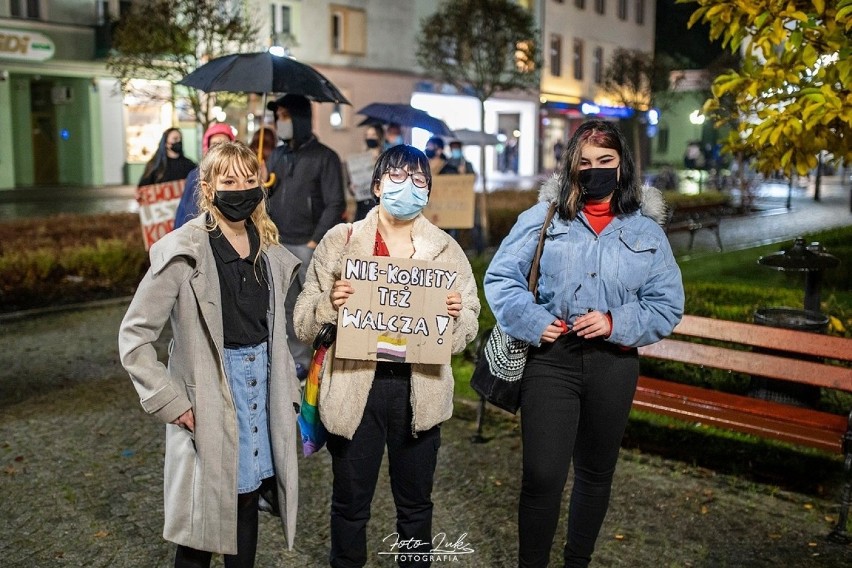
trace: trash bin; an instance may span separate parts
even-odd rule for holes
[[[820,399],[820,387],[792,383],[760,377],[753,377],[751,381],[750,396],[760,399],[807,407],[816,407]],[[754,323],[759,325],[819,333],[825,333],[830,319],[824,314],[810,310],[797,309],[786,307],[764,307],[756,310],[754,314]],[[772,349],[754,350],[757,352],[772,354]],[[808,359],[805,355],[801,359]]]

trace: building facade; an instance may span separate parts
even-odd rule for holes
[[[104,63],[110,47],[110,20],[117,20],[134,4],[132,0],[12,0],[0,4],[0,120],[12,127],[0,129],[0,189],[44,185],[106,185],[135,183],[166,127],[181,127],[187,156],[198,159],[200,131],[182,106],[180,87],[171,102],[141,99],[137,94],[121,94]],[[353,105],[315,104],[315,130],[319,138],[343,157],[363,151],[363,130],[358,110],[373,102],[408,103],[444,120],[453,129],[480,129],[480,109],[478,99],[427,78],[416,60],[416,40],[422,20],[439,8],[439,0],[242,0],[234,5],[250,12],[259,25],[258,48],[274,47],[322,71],[347,97]],[[653,52],[654,8],[653,0],[517,0],[533,13],[539,26],[542,58],[540,93],[500,93],[485,103],[485,130],[499,136],[503,143],[486,148],[486,171],[531,176],[555,166],[554,145],[566,139],[586,117],[626,118],[630,111],[608,98],[601,88],[603,69],[617,47]],[[249,97],[245,104],[235,104],[221,112],[220,119],[235,125],[244,141],[273,117],[261,108],[259,97]],[[416,129],[405,129],[406,140],[422,148],[430,133]],[[466,159],[479,166],[479,147],[466,147]],[[149,87],[172,90],[169,82],[152,82]]]

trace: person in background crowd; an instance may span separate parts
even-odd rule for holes
[[[472,175],[476,176],[476,172],[471,162],[465,159],[462,148],[463,146],[462,142],[458,140],[449,141],[450,155],[448,162],[449,166],[456,169],[456,173],[463,175]],[[483,237],[479,199],[474,199],[474,217],[473,226],[470,231],[471,243],[477,256],[484,253],[485,245]],[[458,241],[459,235],[459,229],[451,229],[447,231]]]
[[[380,124],[373,124],[367,126],[365,130],[365,138],[364,138],[366,150],[372,154],[376,160],[382,151],[381,145],[384,138],[384,130]],[[376,200],[372,198],[356,202],[356,212],[354,221],[358,221],[364,219],[369,211],[376,205]]]
[[[175,214],[174,229],[178,228],[199,214],[198,167],[191,170],[187,176],[183,192]],[[220,143],[236,140],[233,129],[230,125],[223,123],[216,123],[209,126],[202,138],[202,156],[206,154],[211,148]]]
[[[118,337],[120,361],[129,374],[145,411],[163,422],[166,430],[164,476],[165,514],[164,538],[177,544],[175,568],[209,567],[213,553],[224,554],[226,568],[254,567],[258,533],[258,509],[262,504],[280,515],[290,549],[294,541],[298,494],[296,408],[301,398],[292,358],[284,346],[285,312],[280,307],[298,268],[298,260],[278,243],[277,229],[267,214],[257,158],[245,144],[228,141],[212,147],[202,160],[199,173],[200,215],[156,242],[150,249],[151,266],[143,278],[121,324]],[[167,323],[173,335],[167,364],[160,362],[155,345]]]
[[[318,243],[329,229],[340,222],[346,208],[341,161],[337,153],[320,143],[312,131],[312,113],[310,100],[300,95],[285,95],[267,105],[274,112],[277,137],[283,142],[272,153],[266,166],[269,173],[274,173],[275,179],[269,194],[269,213],[278,228],[282,244],[302,262],[298,277],[293,283],[285,304],[287,312],[289,346],[297,367],[297,374],[302,378],[306,377],[312,355],[311,345],[300,341],[292,329],[292,310],[303,287],[311,257]],[[268,175],[262,174],[265,183]]]
[[[276,147],[278,140],[274,129],[268,126],[264,126],[255,132],[249,144],[249,146],[256,154],[259,146],[261,133],[263,136],[263,144],[262,163],[268,162],[270,156]]]
[[[457,174],[458,170],[448,162],[447,158],[443,152],[445,145],[442,137],[434,136],[427,141],[424,152],[429,160],[430,167],[434,175]]]
[[[367,561],[367,522],[383,456],[387,446],[391,488],[396,506],[398,542],[410,541],[409,547],[399,552],[425,553],[406,566],[429,566],[428,553],[432,545],[432,489],[440,438],[440,424],[451,417],[454,381],[449,360],[445,365],[334,359],[321,383],[319,401],[320,416],[329,433],[328,443],[334,479],[332,489],[330,566],[335,567],[363,567]],[[432,182],[428,162],[421,150],[401,144],[384,152],[375,164],[372,187],[380,205],[369,212],[367,218],[351,225],[341,224],[329,231],[318,247],[308,271],[308,279],[295,310],[296,331],[304,341],[314,338],[324,323],[337,322],[338,312],[355,291],[340,274],[344,255],[409,258],[447,263],[458,270],[458,278],[446,296],[447,314],[455,320],[452,330],[452,352],[459,353],[476,335],[480,305],[470,263],[457,243],[420,214],[427,203]]]
[[[146,165],[137,187],[158,183],[162,183],[179,180],[184,180],[192,169],[196,167],[195,163],[183,155],[182,136],[180,130],[176,128],[169,128],[163,133],[156,152]]]
[[[582,124],[569,141],[558,174],[542,187],[537,205],[522,213],[494,256],[484,278],[485,294],[497,321],[509,336],[530,343],[520,394],[523,475],[518,517],[520,567],[547,567],[559,517],[563,492],[572,462],[574,475],[564,551],[564,567],[587,567],[608,508],[613,477],[639,374],[637,347],[653,343],[670,334],[683,315],[684,293],[680,272],[660,223],[664,221],[666,206],[658,189],[641,186],[623,134],[611,122],[594,120]],[[546,212],[554,201],[557,206],[541,256],[537,298],[528,291],[528,275]]]
[[[403,138],[400,125],[396,123],[389,123],[385,129],[384,140],[382,148],[383,151],[388,149],[394,146],[404,144],[404,138]]]

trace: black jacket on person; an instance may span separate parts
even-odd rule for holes
[[[151,171],[144,173],[139,181],[138,186],[142,186],[178,180],[186,179],[187,175],[196,167],[196,163],[182,155],[177,158],[167,158],[165,168],[161,176],[157,177],[157,172],[152,166]]]
[[[330,228],[341,222],[346,207],[341,162],[336,152],[319,142],[312,134],[308,139],[292,150],[287,143],[275,149],[269,159],[269,171],[275,174],[276,180],[269,194],[269,214],[279,230],[281,242],[285,244],[305,244],[310,241],[318,243]]]

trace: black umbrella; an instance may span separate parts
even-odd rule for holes
[[[439,136],[451,136],[452,132],[446,123],[422,110],[418,109],[406,104],[390,103],[371,103],[357,112],[368,117],[361,124],[369,124],[378,121],[385,123],[394,123],[404,126],[421,128]]]
[[[215,91],[296,94],[318,102],[329,102],[351,104],[341,92],[324,76],[312,67],[286,56],[278,56],[268,52],[232,54],[214,59],[196,69],[181,80],[179,84],[209,92]]]

